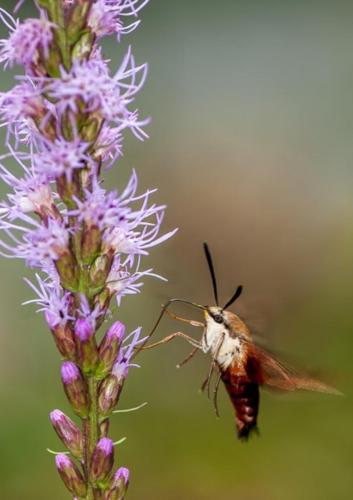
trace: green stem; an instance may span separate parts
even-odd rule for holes
[[[98,440],[99,435],[98,422],[98,405],[97,401],[98,395],[98,381],[93,377],[88,377],[88,384],[90,400],[90,410],[86,425],[84,425],[84,429],[85,453],[85,459],[86,463],[85,466],[87,478],[88,486],[88,490],[86,500],[94,500],[93,488],[90,480],[89,469],[92,455],[95,447]]]

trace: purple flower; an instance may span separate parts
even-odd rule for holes
[[[147,248],[157,245],[170,238],[175,232],[175,230],[157,238],[162,223],[165,206],[152,205],[148,206],[149,195],[155,191],[148,191],[136,197],[137,183],[137,177],[134,171],[126,188],[120,196],[115,192],[107,192],[98,183],[94,183],[90,191],[86,190],[84,202],[76,199],[77,208],[69,213],[76,216],[89,227],[96,226],[102,231],[105,251],[112,251],[116,254],[124,253],[130,255],[147,254]],[[134,208],[137,201],[142,205],[138,208]]]
[[[43,52],[45,59],[49,54],[49,48],[53,39],[53,31],[55,24],[49,21],[44,17],[37,19],[28,19],[21,23],[0,7],[0,18],[5,25],[9,28],[10,32],[9,38],[0,40],[0,63],[4,63],[5,68],[8,66],[12,67],[15,64],[23,65],[28,71],[32,64],[37,62],[39,55],[39,51]]]
[[[92,6],[88,20],[89,26],[98,38],[108,35],[116,34],[119,42],[122,35],[129,34],[140,25],[140,20],[136,20],[128,25],[124,26],[123,19],[127,17],[137,17],[138,12],[147,4],[149,0],[114,0],[97,0]]]
[[[74,170],[81,170],[89,165],[95,165],[92,159],[87,153],[89,144],[77,138],[72,141],[68,141],[60,137],[53,141],[43,140],[39,147],[39,153],[34,156],[35,168],[39,175],[43,175],[49,181],[54,180],[64,174],[69,182],[71,182]]]
[[[144,271],[139,271],[140,259],[137,262],[136,269],[133,265],[133,261],[131,261],[131,256],[128,256],[123,262],[119,254],[115,259],[109,274],[107,285],[110,291],[115,295],[118,306],[120,306],[122,298],[127,295],[133,295],[139,293],[143,283],[141,280],[143,277],[147,276],[159,279],[166,282],[166,279],[159,275],[154,273],[152,269],[148,269]]]
[[[48,218],[46,226],[38,224],[34,229],[29,229],[20,225],[16,225],[3,219],[0,219],[0,227],[8,236],[7,241],[0,239],[0,246],[4,249],[0,253],[9,258],[17,258],[24,259],[30,267],[39,268],[43,268],[48,261],[55,261],[65,254],[68,248],[69,236],[69,231],[60,220],[52,219]],[[16,233],[22,231],[22,238],[20,239]],[[29,222],[34,224],[34,220]],[[26,217],[22,216],[22,220]]]
[[[121,131],[119,127],[114,128],[104,124],[100,132],[95,145],[95,156],[107,162],[106,164],[106,168],[112,167],[115,161],[119,159],[122,155],[122,136]]]
[[[53,279],[49,277],[45,279],[36,274],[37,284],[33,284],[29,279],[24,279],[37,296],[35,299],[28,300],[23,304],[29,304],[34,303],[41,307],[37,310],[44,312],[47,323],[51,329],[59,325],[65,325],[68,321],[73,319],[69,312],[72,305],[72,301],[69,293],[62,290],[55,270],[52,270],[52,275]],[[47,271],[50,273],[49,268]]]
[[[147,75],[147,65],[136,66],[129,47],[121,65],[113,77],[110,76],[107,64],[98,50],[94,57],[88,60],[75,60],[70,71],[61,68],[61,79],[37,79],[43,84],[44,90],[52,99],[57,100],[57,108],[59,116],[68,111],[76,114],[79,106],[83,101],[86,113],[94,113],[113,123],[121,130],[129,127],[138,138],[143,139],[148,137],[142,128],[149,120],[139,120],[137,110],[131,111],[127,108],[144,83]]]
[[[25,79],[20,83],[7,92],[0,92],[0,127],[7,126],[7,144],[13,133],[17,142],[23,142],[28,143],[35,132],[36,128],[34,120],[43,117],[53,105],[42,98],[42,90],[33,83],[35,82]]]
[[[126,378],[130,367],[139,367],[139,365],[134,364],[130,363],[133,354],[136,347],[143,343],[146,339],[146,337],[142,338],[140,337],[141,333],[141,327],[135,330],[128,335],[125,339],[122,347],[119,352],[117,359],[112,369],[112,373],[118,380]]]

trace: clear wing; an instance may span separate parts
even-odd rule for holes
[[[247,371],[249,376],[254,382],[284,391],[305,390],[334,394],[343,394],[334,388],[318,380],[298,374],[295,370],[285,365],[264,349],[245,339],[242,341],[246,344],[248,357],[247,366]]]

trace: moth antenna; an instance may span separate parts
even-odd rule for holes
[[[224,305],[223,310],[227,309],[230,305],[231,305],[239,298],[242,293],[243,289],[242,285],[238,286],[234,294],[226,304]]]
[[[203,245],[203,246],[211,277],[212,281],[214,295],[215,301],[217,306],[219,306],[218,293],[216,278],[214,267],[211,254],[207,243],[205,241]]]

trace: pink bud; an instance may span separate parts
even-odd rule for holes
[[[99,378],[104,378],[111,370],[116,359],[117,358],[122,339],[125,333],[125,328],[124,324],[117,320],[110,328],[107,332],[103,338],[99,347],[99,359],[100,357],[99,365],[97,369],[96,374]]]
[[[114,449],[113,442],[111,439],[104,437],[99,440],[93,452],[90,470],[90,476],[93,482],[97,482],[102,481],[106,479],[110,473],[112,469],[114,461]]]
[[[94,330],[92,327],[92,323],[89,321],[85,319],[78,319],[75,324],[75,335],[82,341],[88,341],[90,337],[94,334]]]
[[[77,319],[75,326],[75,336],[77,351],[78,360],[82,370],[86,375],[94,375],[99,360],[98,351],[94,335],[95,331],[92,325],[91,321],[84,319]]]
[[[110,338],[116,337],[120,342],[121,341],[125,334],[125,326],[122,322],[118,321],[116,321],[109,329],[107,333],[107,336]]]
[[[76,458],[82,458],[83,452],[83,441],[82,434],[78,426],[68,417],[64,413],[59,410],[55,410],[51,412],[50,417],[53,426],[58,436],[63,443]]]
[[[67,361],[62,363],[61,372],[61,377],[66,395],[76,414],[83,418],[88,415],[89,408],[87,387],[79,369],[73,362]]]
[[[99,389],[98,402],[98,406],[102,417],[108,417],[116,405],[119,399],[123,385],[124,379],[118,379],[115,375],[111,374],[103,380],[101,384]]]
[[[70,492],[75,495],[81,498],[86,496],[87,491],[87,487],[84,480],[82,475],[76,464],[65,454],[61,453],[56,456],[56,466],[61,477],[65,485]]]
[[[107,494],[107,500],[123,500],[127,491],[129,483],[129,479],[130,473],[128,469],[124,467],[122,467],[117,470],[113,476],[111,483],[110,488]]]
[[[47,310],[45,313],[46,320],[54,338],[56,344],[59,351],[63,357],[71,360],[75,360],[76,353],[76,349],[74,340],[73,333],[68,323],[62,323],[58,321],[58,316]]]
[[[61,368],[61,372],[62,380],[64,384],[70,384],[75,381],[81,378],[81,376],[80,372],[78,368],[73,362],[67,361],[68,362],[63,362]]]

